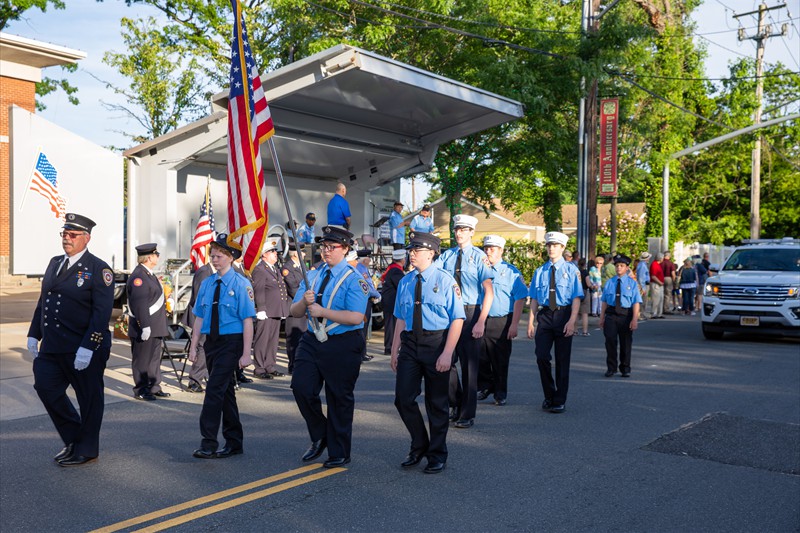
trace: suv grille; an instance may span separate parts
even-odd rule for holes
[[[722,299],[731,300],[757,302],[763,301],[770,302],[785,301],[789,293],[789,287],[773,286],[747,285],[726,285],[719,285],[718,297]]]

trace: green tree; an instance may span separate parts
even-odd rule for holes
[[[19,21],[24,12],[32,8],[36,8],[45,13],[50,4],[55,9],[64,9],[65,5],[62,0],[0,0],[0,31],[3,30],[10,21]]]

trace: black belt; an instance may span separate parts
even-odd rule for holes
[[[563,310],[569,308],[571,308],[571,306],[556,306],[555,309],[552,309],[547,305],[540,308],[541,311],[554,311],[552,312]]]
[[[480,306],[477,305],[466,305],[465,303],[464,308],[466,309],[471,308],[475,308]]]
[[[338,334],[328,334],[328,337],[341,337],[349,335],[361,334],[362,333],[362,329],[357,329],[359,330],[352,330]]]
[[[426,336],[443,335],[449,330],[445,329],[440,330],[424,330],[420,333],[415,334],[413,331],[406,331],[407,334],[417,336]]]
[[[606,310],[606,314],[611,315],[621,316],[624,315],[631,314],[632,310],[632,308],[622,308],[624,312],[622,315],[617,314],[613,307],[610,307],[610,308]]]

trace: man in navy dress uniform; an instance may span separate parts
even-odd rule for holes
[[[109,326],[114,297],[114,276],[107,263],[88,252],[87,247],[95,223],[87,217],[67,212],[61,236],[64,254],[52,258],[43,277],[41,294],[28,333],[28,349],[33,356],[34,386],[65,446],[54,458],[61,467],[78,466],[96,460],[99,454],[99,435],[104,409],[104,390],[103,373],[110,353],[111,337]],[[69,384],[74,388],[80,410],[79,415],[66,393]]]
[[[137,246],[138,264],[131,273],[126,286],[129,310],[128,334],[131,342],[132,358],[133,395],[136,399],[148,401],[169,397],[170,393],[161,390],[161,338],[168,336],[165,301],[163,288],[158,278],[153,272],[158,262],[159,254],[156,243],[148,243]]]

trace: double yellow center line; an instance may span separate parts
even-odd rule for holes
[[[301,476],[320,468],[321,464],[317,463],[252,482],[169,507],[94,530],[90,533],[111,533],[156,520],[200,506],[204,507],[154,524],[135,531],[138,532],[157,532],[182,524],[283,491],[345,471],[345,467],[328,469],[272,486],[266,489],[250,493],[242,496],[209,506],[204,505],[280,481],[297,476]]]

